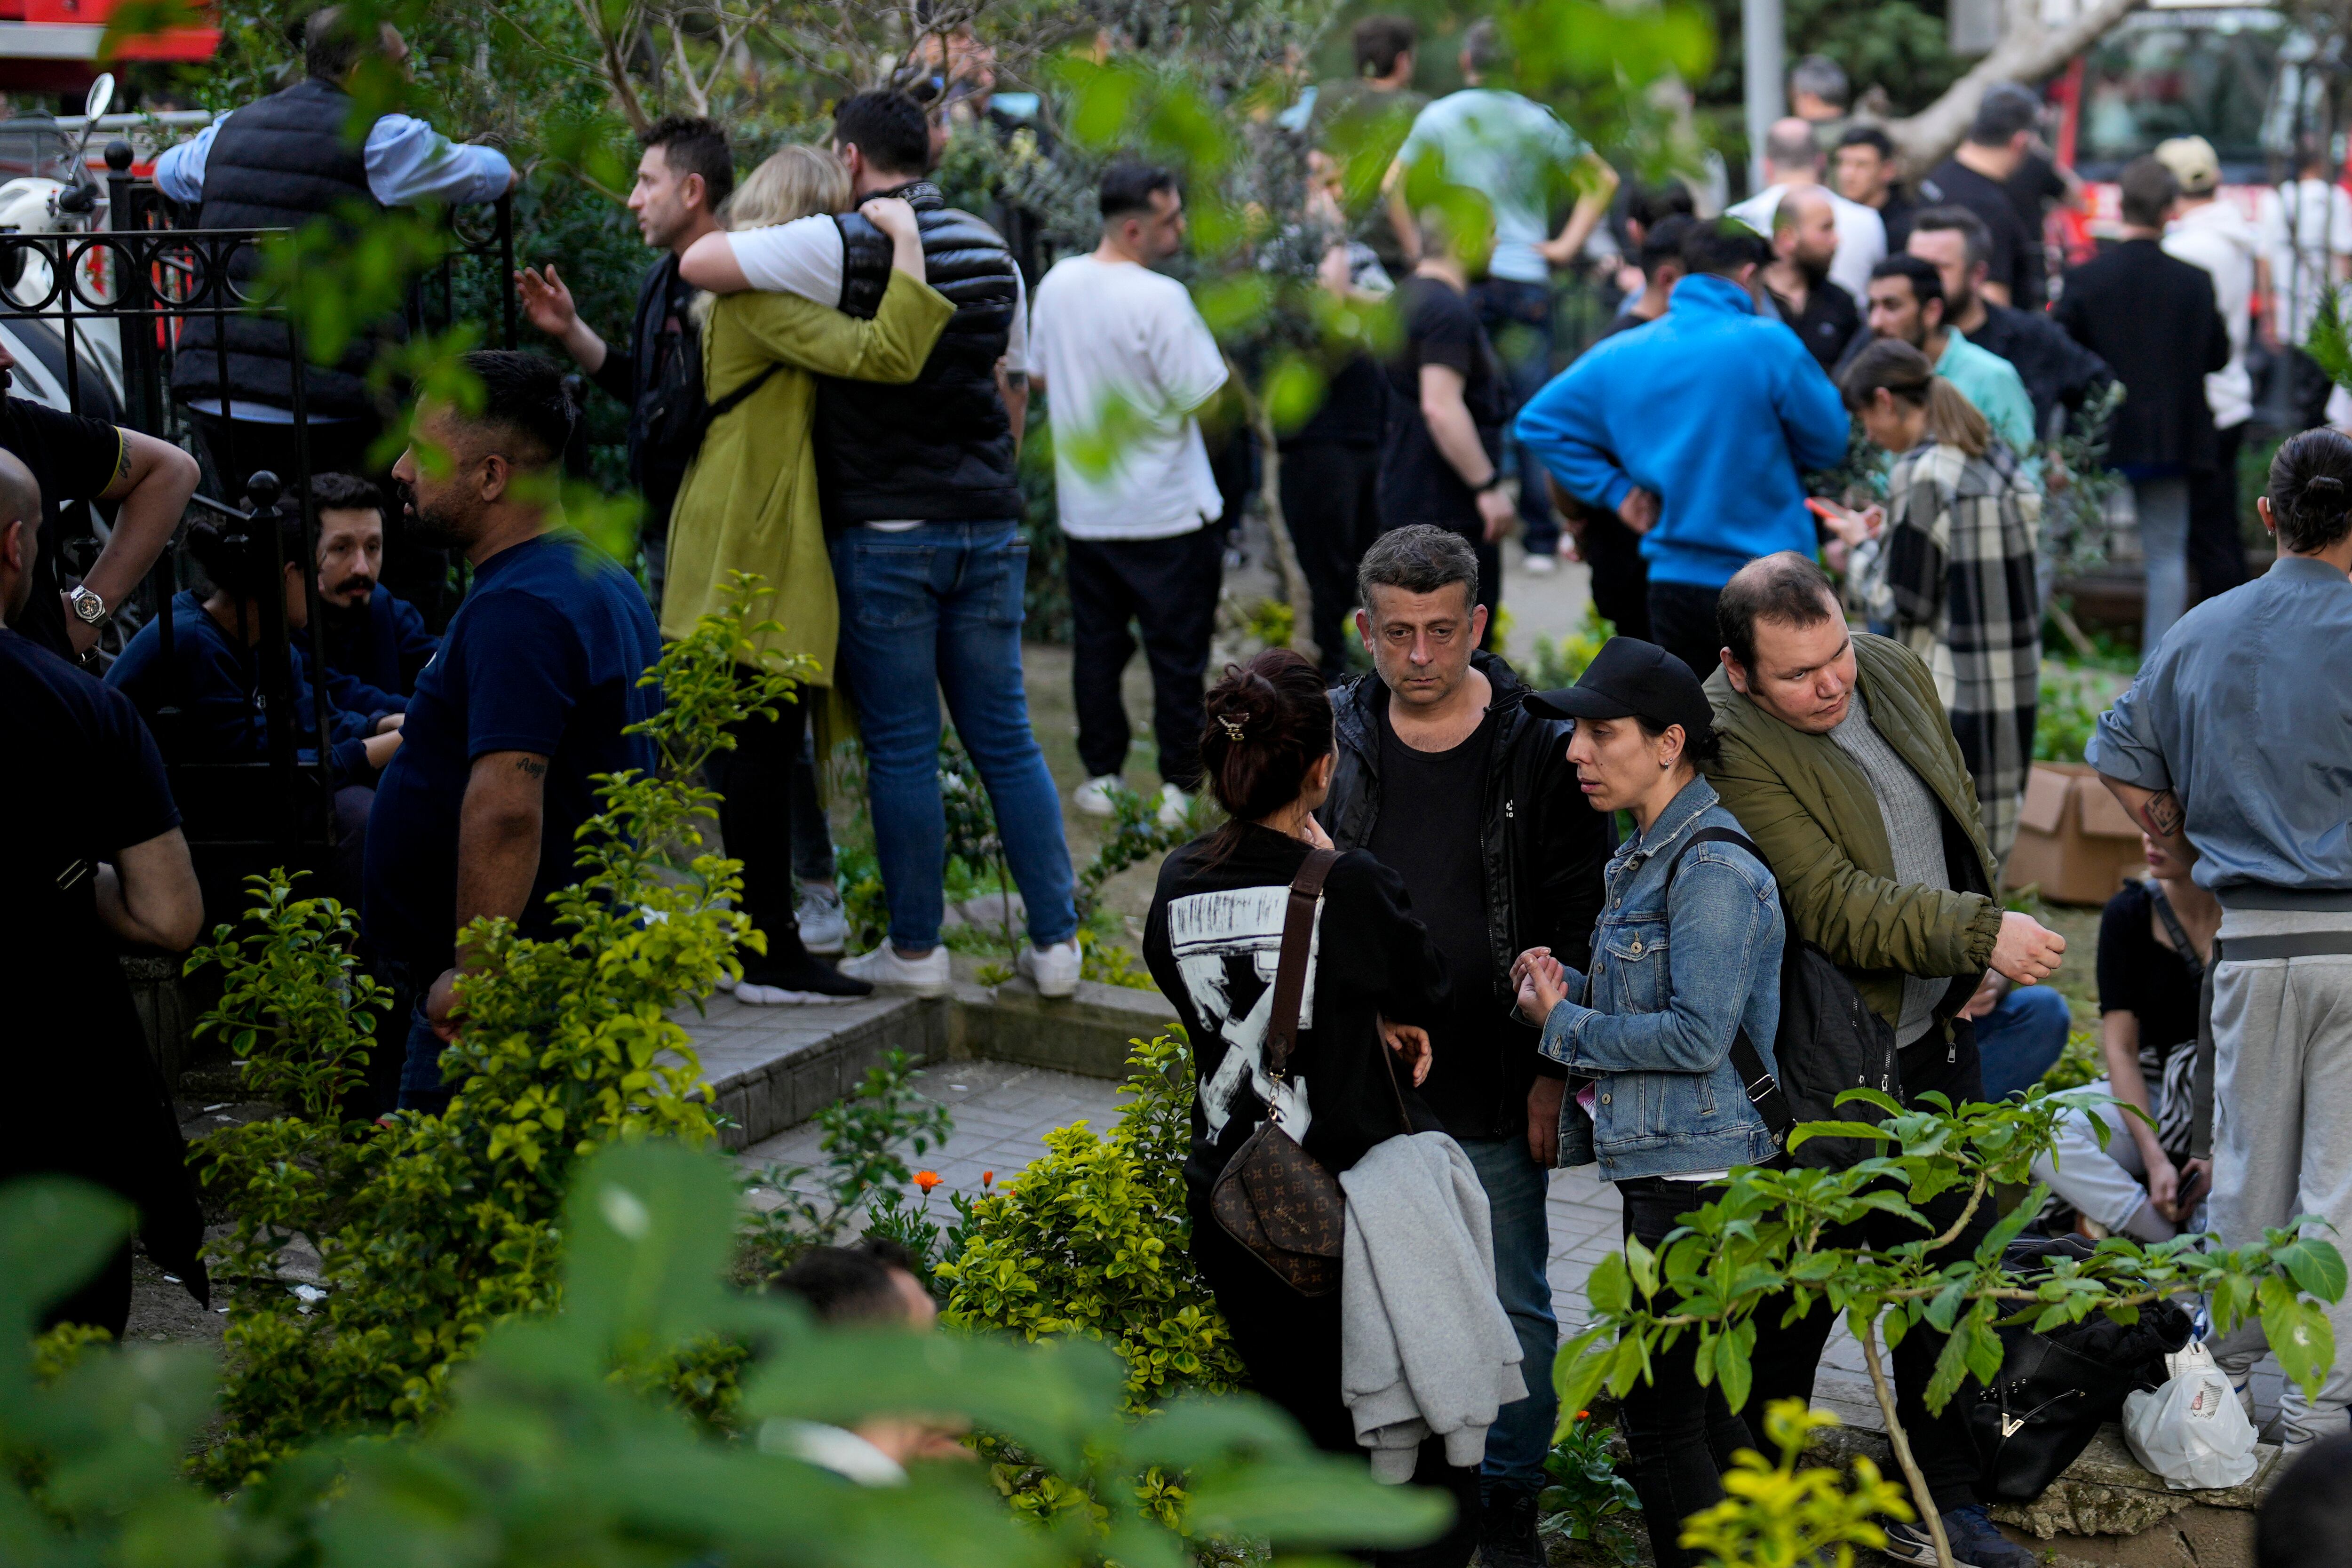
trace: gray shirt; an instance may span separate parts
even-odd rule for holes
[[[2352,910],[2352,584],[2344,574],[2314,558],[2282,556],[2263,577],[2195,606],[2166,635],[2131,687],[2100,720],[2085,758],[2101,773],[2151,791],[2175,790],[2186,811],[2186,834],[2200,853],[2193,878],[2231,910]]]
[[[1917,773],[1872,725],[1859,688],[1853,692],[1849,715],[1828,734],[1863,770],[1879,804],[1898,884],[1951,888],[1940,809],[1934,794]],[[1901,1013],[1895,1029],[1897,1047],[1907,1047],[1924,1036],[1932,1025],[1935,1006],[1951,986],[1950,977],[1905,976]]]

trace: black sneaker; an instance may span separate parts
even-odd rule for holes
[[[1483,1502],[1479,1525],[1479,1561],[1482,1568],[1548,1568],[1548,1561],[1538,1534],[1538,1492],[1517,1488],[1496,1487]]]
[[[752,1005],[794,1005],[853,1000],[872,994],[872,984],[843,973],[829,964],[804,952],[782,959],[754,954],[745,957],[742,978],[733,989],[737,1001]]]
[[[2001,1535],[1984,1506],[1973,1505],[1944,1512],[1940,1518],[1954,1557],[1948,1568],[2042,1568],[2041,1558]],[[1935,1550],[1931,1533],[1923,1524],[1885,1523],[1887,1541],[1885,1554],[1890,1562],[1917,1565],[1921,1568],[1945,1568]]]

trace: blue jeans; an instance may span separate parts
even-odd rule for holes
[[[1472,286],[1473,300],[1496,353],[1508,390],[1509,419],[1552,378],[1553,300],[1549,285],[1489,278]],[[1517,507],[1523,525],[1522,546],[1531,554],[1551,554],[1559,547],[1559,523],[1549,503],[1544,466],[1532,448],[1519,441],[1506,439],[1506,460],[1513,466],[1518,481]]]
[[[1995,1102],[2038,1081],[2063,1052],[2072,1025],[2071,1011],[2064,996],[2046,984],[2013,987],[1990,1014],[1975,1022],[1976,1039],[1981,1064],[1983,1097]]]
[[[381,964],[385,983],[393,987],[395,1006],[406,1005],[404,1049],[398,1082],[397,1108],[438,1116],[446,1110],[455,1090],[444,1083],[439,1059],[448,1047],[434,1031],[426,1017],[425,1008],[430,988],[445,967],[388,960]],[[395,1023],[384,1034],[398,1029]]]
[[[1544,1484],[1543,1462],[1549,1451],[1559,1407],[1550,1371],[1559,1338],[1548,1273],[1549,1238],[1546,1204],[1549,1173],[1533,1161],[1524,1136],[1499,1140],[1459,1141],[1481,1181],[1489,1204],[1497,1295],[1519,1340],[1527,1396],[1503,1407],[1488,1434],[1483,1473],[1486,1487],[1538,1489]]]
[[[829,547],[841,605],[839,669],[858,711],[866,751],[869,799],[894,946],[911,952],[937,946],[943,912],[945,822],[937,770],[941,697],[988,792],[1012,875],[1024,896],[1031,941],[1041,947],[1070,940],[1076,931],[1072,875],[1057,792],[1029,723],[1020,647],[1028,548],[1012,521],[931,521],[897,532],[853,526]]]

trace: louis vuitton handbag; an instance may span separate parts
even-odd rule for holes
[[[1236,1150],[1213,1186],[1210,1208],[1219,1226],[1293,1289],[1308,1298],[1328,1295],[1340,1285],[1344,1231],[1344,1195],[1337,1179],[1285,1130],[1278,1103],[1269,1102],[1267,1118]],[[1280,1089],[1295,1045],[1317,906],[1336,851],[1311,849],[1290,886],[1265,1048],[1265,1075]],[[1412,1131],[1384,1041],[1378,1051],[1387,1068],[1404,1131]]]

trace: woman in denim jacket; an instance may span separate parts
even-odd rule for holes
[[[1589,978],[1533,948],[1517,962],[1521,1011],[1542,1027],[1541,1049],[1572,1074],[1560,1127],[1560,1164],[1597,1163],[1622,1195],[1625,1234],[1656,1248],[1683,1215],[1706,1203],[1705,1184],[1736,1166],[1770,1163],[1780,1150],[1732,1061],[1734,1038],[1743,1030],[1771,1071],[1784,926],[1772,874],[1747,849],[1717,841],[1685,848],[1703,828],[1742,830],[1695,765],[1717,746],[1705,691],[1684,662],[1650,643],[1619,637],[1607,644],[1574,688],[1528,700],[1528,708],[1575,721],[1567,753],[1594,809],[1630,812],[1639,832],[1611,858]],[[1718,1468],[1753,1439],[1714,1381],[1702,1390],[1693,1371],[1696,1334],[1653,1356],[1653,1377],[1628,1391],[1622,1411],[1657,1564],[1672,1568],[1689,1560],[1678,1542],[1683,1520],[1722,1498]],[[1759,1319],[1759,1355],[1772,1326]]]

